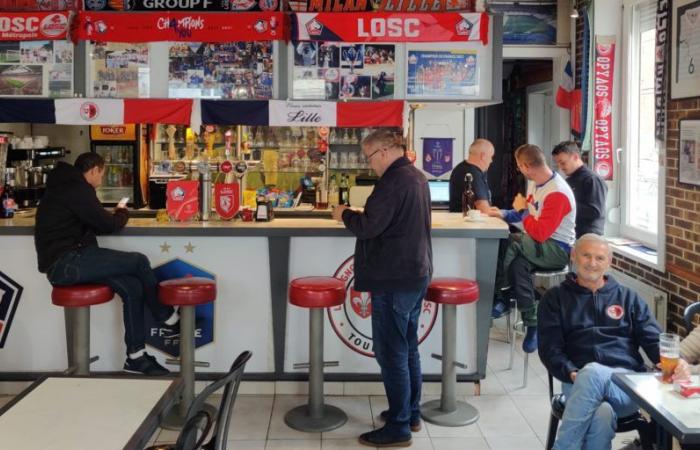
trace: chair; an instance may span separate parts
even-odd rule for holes
[[[185,424],[182,429],[175,444],[159,445],[149,447],[145,450],[225,450],[227,445],[229,422],[246,363],[247,363],[253,354],[249,351],[244,351],[234,361],[229,372],[225,375],[206,387],[193,401],[187,413]],[[205,405],[206,400],[224,386],[224,391],[219,406],[216,419],[212,426],[212,419]],[[211,437],[207,443],[202,445],[212,428]],[[200,435],[199,440],[196,435]]]
[[[697,314],[700,314],[700,302],[696,302],[686,307],[683,316],[687,335],[696,327],[693,320]]]
[[[569,271],[568,265],[562,269],[549,271],[542,270],[536,271],[532,274],[535,291],[536,300],[539,301],[541,297],[547,289],[562,282],[565,278]],[[507,341],[510,345],[509,362],[507,369],[511,370],[512,368],[516,342],[516,335],[524,336],[525,332],[525,328],[522,320],[518,318],[517,303],[516,299],[512,298],[509,300],[511,305],[510,312],[506,316],[508,335]],[[524,357],[523,378],[522,389],[527,387],[528,374],[529,354],[525,352]],[[515,323],[511,324],[511,320],[510,315],[512,311],[515,315]]]
[[[64,308],[66,340],[67,344],[68,368],[66,372],[78,375],[90,375],[89,364],[96,361],[98,357],[90,358],[90,307],[111,301],[114,296],[114,292],[109,286],[97,284],[82,284],[84,285],[53,286],[51,297],[53,304]]]
[[[617,432],[626,432],[636,430],[639,434],[641,446],[643,450],[653,450],[653,430],[651,424],[644,419],[639,412],[617,420]],[[554,444],[555,439],[559,422],[564,414],[566,397],[562,394],[553,395],[553,376],[548,372],[549,395],[551,406],[551,412],[545,449],[551,450]]]

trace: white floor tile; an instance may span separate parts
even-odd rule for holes
[[[476,423],[470,425],[458,427],[445,427],[423,421],[424,428],[431,438],[441,437],[448,438],[454,437],[458,438],[465,437],[482,437],[481,431]],[[459,396],[458,401],[466,401],[473,405],[473,399],[478,397],[469,397]],[[425,401],[436,399],[439,397],[433,397],[431,398],[425,398]]]
[[[360,434],[373,430],[373,424],[372,415],[368,396],[349,396],[343,397],[327,396],[325,399],[326,403],[337,407],[344,411],[348,417],[348,421],[341,427],[331,431],[322,433],[322,439],[356,439]]]
[[[492,436],[486,438],[486,439],[491,450],[511,450],[515,449],[520,450],[541,450],[545,447],[540,440],[536,437],[497,436]]]
[[[321,439],[313,440],[296,440],[285,439],[281,440],[267,440],[266,450],[321,450]]]
[[[302,404],[306,404],[308,400],[306,396],[288,396],[276,395],[274,401],[268,436],[268,440],[317,440],[320,442],[321,433],[313,433],[301,432],[288,427],[284,421],[284,417],[289,410]]]
[[[433,450],[489,450],[489,446],[484,438],[474,437],[464,437],[458,438],[452,437],[454,438],[432,438]]]
[[[227,450],[265,450],[266,444],[266,440],[237,440],[235,441],[229,441],[227,444]]]
[[[230,427],[228,436],[228,440],[265,440],[267,436],[271,417],[274,398],[273,396],[250,396],[244,395],[237,398],[234,406],[234,410],[230,420]]]
[[[1,408],[11,401],[14,397],[15,396],[0,396],[0,408]]]
[[[548,427],[551,409],[548,396],[536,395],[537,396],[524,395],[522,396],[512,396],[511,398],[522,415],[537,435],[546,436]]]
[[[480,411],[480,417],[477,424],[482,433],[485,437],[496,436],[524,436],[535,437],[535,433],[515,405],[512,399],[508,396],[482,396],[469,398],[470,402]]]

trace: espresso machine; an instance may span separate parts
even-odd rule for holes
[[[47,174],[54,168],[56,160],[64,157],[67,152],[65,148],[61,147],[29,148],[14,148],[11,144],[7,152],[7,167],[15,167],[15,186],[16,202],[20,208],[27,208],[37,206],[45,191]]]

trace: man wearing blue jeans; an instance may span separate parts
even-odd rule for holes
[[[125,252],[101,248],[97,245],[96,234],[109,234],[122,229],[128,221],[128,210],[119,207],[112,213],[105,210],[98,200],[95,189],[101,185],[105,170],[103,158],[95,153],[80,154],[73,166],[62,162],[49,174],[46,192],[37,210],[35,230],[35,245],[37,253],[39,271],[46,274],[50,284],[65,286],[92,283],[109,285],[122,298],[127,358],[124,365],[124,371],[153,376],[161,376],[170,372],[156,361],[154,357],[145,352],[145,337],[144,307],[148,307],[156,321],[170,327],[176,326],[179,317],[172,307],[160,304],[157,297],[157,281],[146,256],[135,252]]]
[[[385,427],[360,435],[360,444],[375,447],[403,447],[412,445],[411,431],[418,431],[421,427],[419,407],[422,381],[417,336],[418,320],[422,303],[432,272],[431,217],[430,195],[426,178],[403,154],[403,148],[398,138],[390,131],[378,130],[369,135],[362,141],[362,151],[379,179],[367,201],[363,212],[354,211],[344,206],[336,207],[333,212],[334,219],[339,220],[357,237],[354,264],[355,274],[354,289],[372,294],[372,324],[373,350],[380,368],[390,408],[380,414],[386,421]]]
[[[613,372],[642,372],[646,370],[639,350],[640,346],[652,362],[659,363],[659,326],[646,305],[637,293],[619,284],[610,276],[605,275],[612,261],[612,254],[607,241],[594,233],[584,235],[576,242],[571,255],[573,271],[562,284],[547,291],[541,301],[538,313],[540,358],[550,373],[562,382],[562,390],[566,398],[566,406],[554,445],[555,450],[609,450],[615,434],[617,419],[633,414],[639,407],[610,379]],[[689,366],[681,360],[673,376],[680,379],[689,377]]]

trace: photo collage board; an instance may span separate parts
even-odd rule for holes
[[[294,56],[293,61],[293,98],[298,99],[331,100],[380,100],[393,99],[395,95],[396,55],[396,45],[390,44],[326,42],[304,42],[292,42]]]
[[[43,40],[41,41],[0,41],[0,95],[17,96],[73,97],[73,66],[74,48],[71,42],[63,40]]]
[[[168,96],[172,98],[211,98],[234,99],[271,99],[273,94],[273,77],[274,71],[272,42],[266,41],[245,42],[241,41],[226,43],[172,43],[169,48]]]
[[[99,98],[135,98],[148,97],[150,92],[149,44],[137,44],[113,43],[96,43],[93,48],[91,64],[93,88],[93,96]]]

